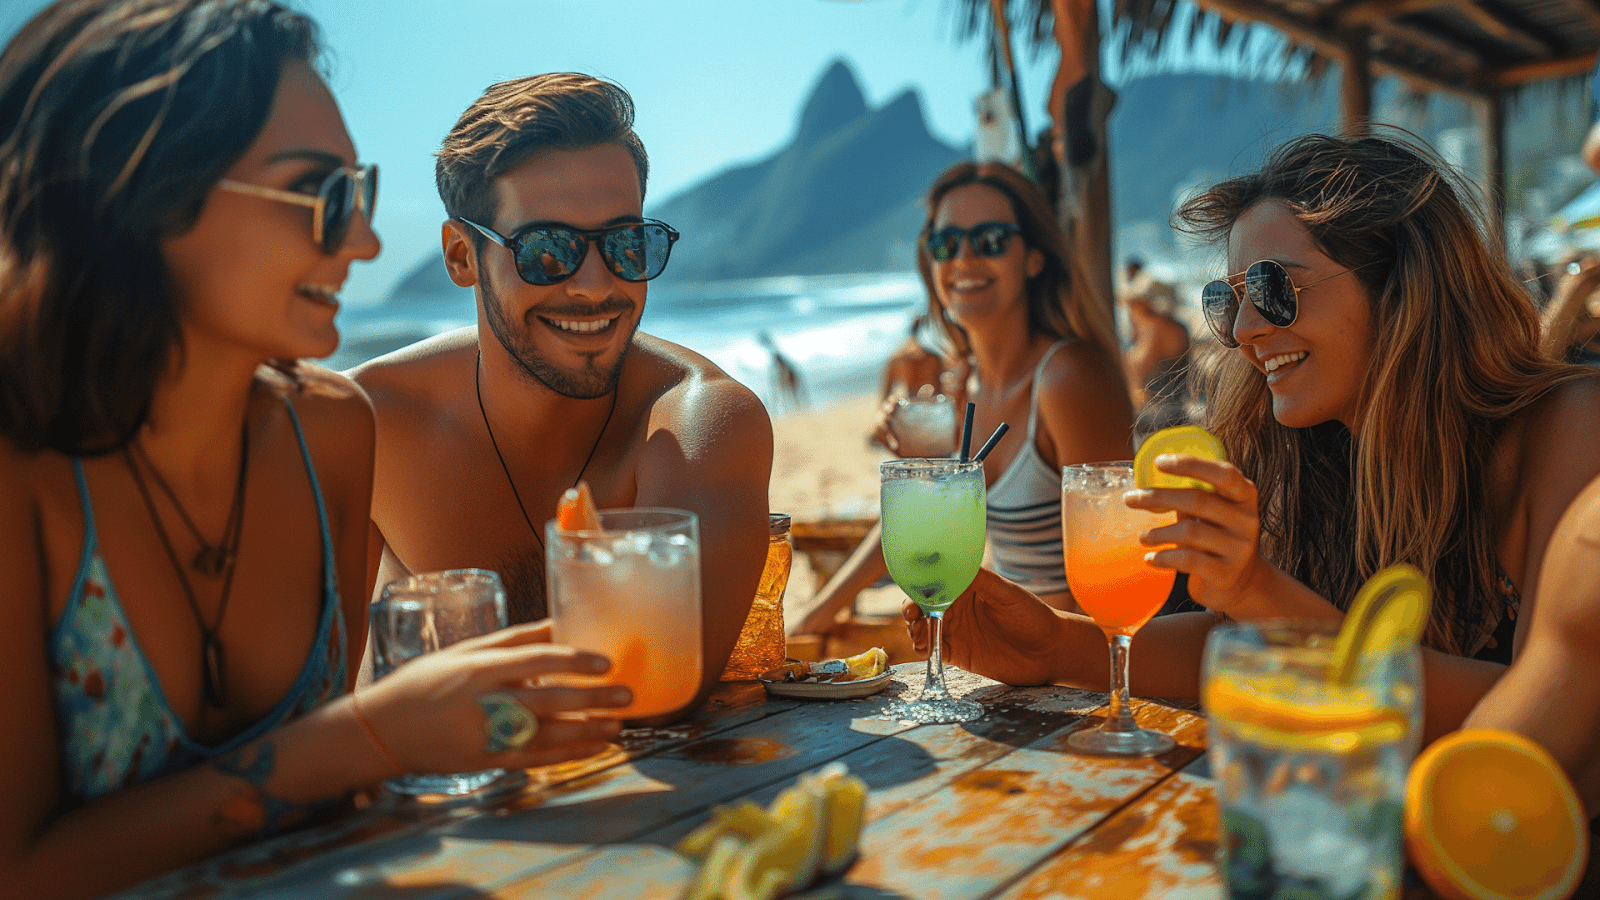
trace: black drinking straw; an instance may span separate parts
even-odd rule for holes
[[[993,434],[977,453],[973,461],[981,463],[994,448],[1009,429],[1009,424],[1002,422]]]
[[[961,449],[960,462],[964,464],[969,461],[969,453],[972,428],[975,411],[975,403],[967,401],[965,411],[965,415],[960,445]]]

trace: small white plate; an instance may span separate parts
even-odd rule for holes
[[[853,699],[869,696],[883,690],[892,679],[892,671],[887,671],[871,678],[844,682],[793,682],[778,680],[758,679],[763,686],[771,695],[805,699]]]

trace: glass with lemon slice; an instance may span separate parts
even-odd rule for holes
[[[1231,898],[1293,897],[1311,900],[1375,900],[1399,896],[1402,873],[1401,840],[1406,777],[1419,743],[1421,719],[1420,659],[1415,640],[1364,639],[1355,662],[1335,663],[1345,654],[1335,623],[1272,622],[1219,624],[1208,639],[1203,672],[1203,700],[1210,725],[1209,754],[1222,820],[1219,860]]]

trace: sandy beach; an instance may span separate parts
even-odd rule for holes
[[[789,513],[795,522],[824,522],[832,520],[876,520],[878,505],[878,465],[891,455],[867,444],[867,435],[877,420],[878,398],[870,394],[774,416],[774,462],[769,497],[772,511]],[[862,591],[856,600],[857,624],[837,634],[823,652],[791,643],[791,654],[810,659],[813,652],[832,656],[847,655],[877,645],[889,650],[892,663],[912,658],[898,612],[905,594],[890,581]],[[805,553],[796,553],[785,597],[786,618],[791,621],[821,585]]]
[[[774,459],[769,495],[770,509],[798,518],[816,519],[876,514],[879,483],[877,467],[889,455],[867,444],[867,435],[874,424],[879,401],[871,394],[852,399],[773,417]]]

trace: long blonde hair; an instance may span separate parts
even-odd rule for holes
[[[941,201],[951,190],[971,184],[981,184],[999,191],[1008,200],[1026,246],[1041,252],[1045,262],[1040,272],[1026,281],[1029,334],[1061,339],[1076,338],[1087,341],[1105,354],[1120,374],[1120,349],[1109,302],[1097,293],[1078,253],[1073,250],[1041,187],[1011,167],[993,162],[980,164],[968,161],[952,165],[935,180],[926,197],[927,216],[922,234],[931,229]],[[929,312],[958,358],[965,359],[971,352],[969,337],[946,313],[935,292],[931,260],[921,240],[917,244],[917,265],[928,294]]]
[[[1343,609],[1364,579],[1395,561],[1412,563],[1426,574],[1436,594],[1423,642],[1459,656],[1473,653],[1498,622],[1504,574],[1496,559],[1497,524],[1489,515],[1489,463],[1511,418],[1557,386],[1595,373],[1540,357],[1537,312],[1506,262],[1498,241],[1484,239],[1480,204],[1431,153],[1405,138],[1306,135],[1279,148],[1258,173],[1223,182],[1183,204],[1175,215],[1179,229],[1223,239],[1241,215],[1264,199],[1282,202],[1306,229],[1319,250],[1358,277],[1370,301],[1374,345],[1357,394],[1355,433],[1336,422],[1296,429],[1277,423],[1264,377],[1237,352],[1216,361],[1209,380],[1208,423],[1261,492],[1262,554]]]

